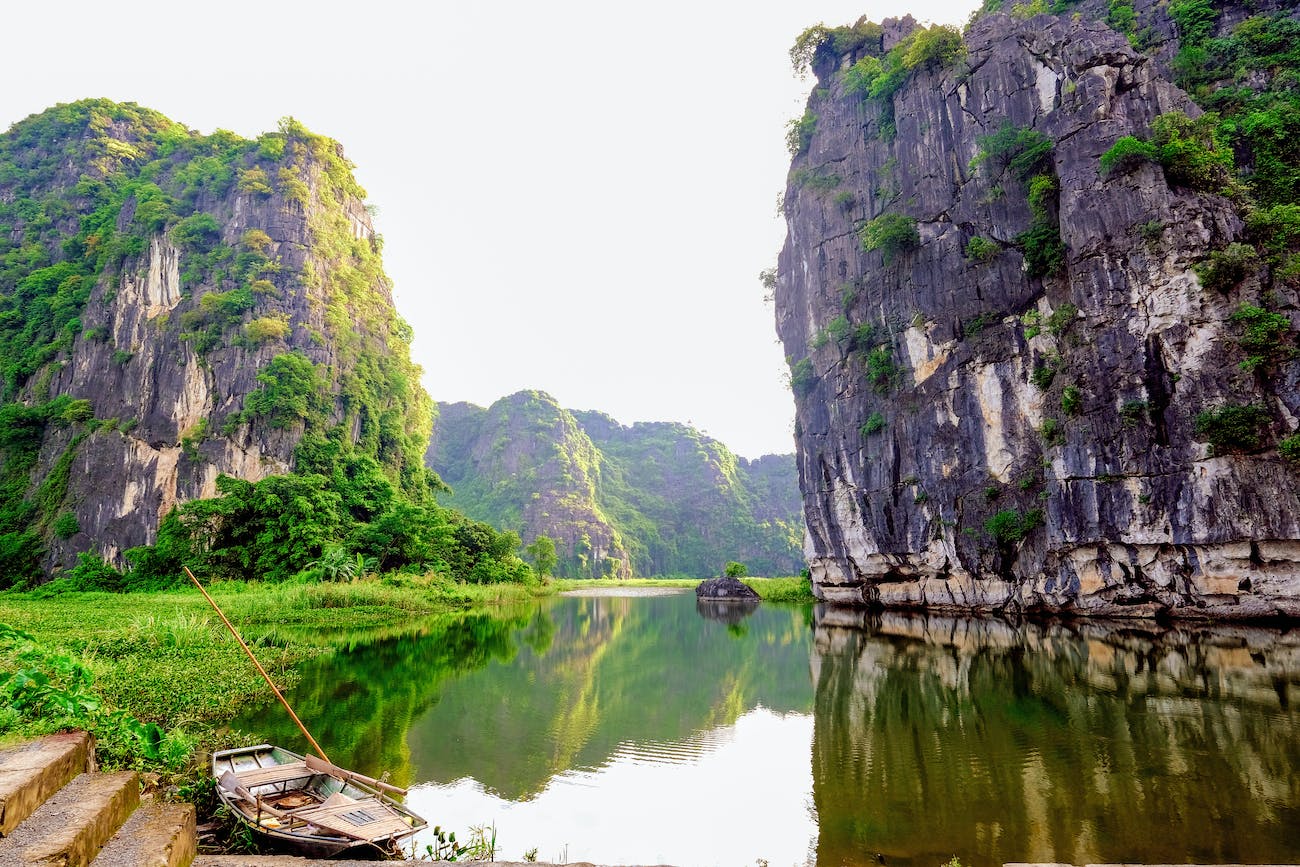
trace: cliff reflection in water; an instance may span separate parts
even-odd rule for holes
[[[701,616],[690,593],[658,598],[551,598],[522,609],[435,618],[405,634],[365,637],[358,633],[341,636],[335,652],[303,667],[301,681],[288,698],[338,763],[372,775],[387,771],[401,785],[472,778],[507,800],[526,800],[540,793],[555,776],[569,770],[601,767],[619,750],[640,749],[657,761],[682,761],[709,750],[714,731],[760,705],[778,713],[811,712],[809,612],[804,608],[772,607],[714,621]],[[236,722],[236,728],[258,732],[273,742],[303,748],[303,739],[278,706],[270,702]]]
[[[1264,629],[1179,627],[1167,631],[1133,625],[1012,625],[1001,621],[865,614],[818,608],[811,668],[815,684],[814,799],[819,819],[819,865],[874,863],[877,852],[890,864],[939,865],[955,854],[968,866],[1021,861],[1084,863],[1296,863],[1300,858],[1300,711],[1300,636]]]

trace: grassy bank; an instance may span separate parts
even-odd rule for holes
[[[231,732],[226,725],[245,707],[265,700],[269,690],[196,589],[148,593],[71,593],[48,597],[40,593],[0,593],[0,623],[9,625],[0,635],[0,740],[13,740],[71,727],[91,728],[101,745],[100,756],[107,764],[184,771],[193,752],[234,745],[257,733]],[[464,585],[412,577],[333,584],[215,584],[210,591],[281,688],[294,685],[296,663],[330,649],[330,632],[339,627],[394,627],[436,614],[528,599],[530,591],[521,585]]]

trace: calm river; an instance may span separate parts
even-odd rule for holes
[[[753,610],[701,611],[691,592],[658,597],[559,597],[516,610],[435,619],[393,636],[355,634],[330,637],[339,649],[308,666],[290,700],[337,763],[412,786],[408,804],[463,839],[471,826],[496,824],[499,859],[516,860],[535,847],[540,860],[682,865],[888,865],[936,867],[956,855],[968,867],[1019,861],[1085,863],[1300,863],[1300,634],[1257,628],[1150,628],[1129,624],[1009,624],[1003,621],[865,614],[766,604]],[[236,722],[299,750],[303,741],[276,705]]]

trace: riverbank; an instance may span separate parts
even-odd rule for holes
[[[228,725],[242,709],[265,699],[268,689],[197,590],[181,589],[166,592],[44,594],[39,591],[0,594],[0,622],[11,628],[0,636],[0,671],[22,673],[23,685],[0,685],[8,706],[0,710],[0,743],[74,727],[89,728],[98,738],[100,759],[108,766],[133,767],[186,777],[193,754],[243,743],[258,733],[233,732]],[[284,584],[215,583],[209,590],[281,688],[296,683],[296,665],[336,645],[339,627],[377,629],[491,605],[526,602],[539,591],[513,584],[472,585],[400,576],[346,583]]]
[[[266,699],[267,688],[197,590],[189,589],[139,593],[0,593],[0,623],[12,628],[0,637],[0,672],[20,672],[33,679],[16,695],[13,683],[1,689],[10,706],[0,711],[0,744],[68,728],[87,728],[97,736],[101,761],[109,767],[148,769],[184,778],[192,774],[192,755],[257,740],[261,733],[231,730],[230,724],[242,710]],[[414,622],[491,606],[523,603],[541,595],[591,587],[695,587],[696,580],[573,581],[556,579],[539,588],[513,584],[472,585],[419,577],[397,576],[340,583],[299,584],[215,583],[209,590],[281,688],[295,685],[299,663],[347,643],[349,630],[402,630]],[[812,601],[807,578],[746,578],[765,601]]]

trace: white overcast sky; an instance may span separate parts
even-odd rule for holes
[[[808,0],[782,3],[664,0],[636,3],[553,0],[549,2],[230,2],[203,4],[155,0],[44,2],[6,7],[0,129],[56,103],[94,96],[140,103],[204,133],[222,127],[253,138],[288,114],[342,142],[374,204],[399,311],[415,328],[414,354],[434,399],[485,404],[521,388],[543,388],[569,408],[604,410],[623,422],[666,420],[692,423],[747,457],[792,450],[792,399],[784,383],[785,365],[756,274],[774,263],[785,233],[774,207],[788,168],[783,125],[800,111],[810,83],[793,77],[786,50],[804,26],[912,14],[922,20],[961,23],[977,2]]]

